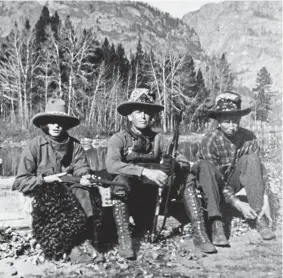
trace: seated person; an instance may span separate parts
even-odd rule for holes
[[[265,187],[264,178],[265,170],[258,155],[259,147],[255,135],[250,131],[239,126],[241,117],[250,113],[251,108],[241,109],[241,98],[239,94],[228,91],[217,96],[215,106],[208,113],[209,117],[217,120],[219,125],[216,129],[208,132],[204,137],[199,147],[198,156],[200,161],[196,170],[199,178],[199,182],[207,198],[207,207],[209,222],[212,232],[212,244],[219,246],[223,246],[228,245],[227,239],[223,229],[222,216],[220,209],[221,198],[223,193],[225,201],[242,214],[245,219],[252,219],[256,221],[257,228],[262,238],[266,240],[274,238],[275,235],[270,228],[272,224],[268,195]],[[241,190],[243,187],[246,191],[248,203],[242,201],[234,195]],[[230,176],[229,181],[226,185],[228,176]]]
[[[137,88],[131,94],[129,100],[119,105],[117,111],[128,119],[128,124],[127,128],[113,135],[108,142],[108,148],[106,158],[106,168],[110,174],[117,175],[113,180],[124,184],[125,186],[112,186],[113,209],[113,213],[116,224],[119,244],[120,255],[125,258],[130,259],[135,258],[129,227],[129,206],[135,208],[132,213],[136,226],[144,226],[148,229],[154,218],[148,219],[147,212],[149,212],[151,207],[152,217],[154,214],[154,202],[156,201],[157,187],[163,187],[167,184],[168,176],[165,172],[161,170],[163,164],[160,165],[164,155],[168,153],[164,135],[155,132],[149,127],[153,116],[157,113],[163,110],[163,106],[155,103],[154,95],[147,89]],[[189,170],[189,162],[183,155],[178,155],[176,159],[178,167],[184,170],[179,174],[181,170],[175,171],[176,179],[172,191],[176,191],[182,190],[184,203],[187,214],[191,219],[194,231],[193,236],[195,246],[204,252],[211,253],[216,251],[215,247],[211,244],[205,231],[202,213],[199,202],[193,182],[185,180]],[[148,185],[149,182],[155,184],[152,186]]]
[[[66,173],[70,173],[75,176],[84,178],[80,181],[85,185],[89,185],[88,181],[90,170],[84,151],[79,141],[68,134],[67,130],[78,125],[80,121],[75,117],[69,116],[65,111],[65,101],[58,99],[50,99],[47,104],[45,112],[35,115],[32,119],[32,123],[37,127],[42,129],[43,134],[36,137],[29,142],[23,152],[19,163],[17,175],[14,183],[12,189],[17,190],[28,196],[34,196],[33,209],[33,229],[34,235],[41,245],[47,256],[51,258],[66,251],[82,240],[78,237],[84,235],[83,230],[86,230],[85,246],[90,254],[96,253],[90,241],[94,242],[95,238],[96,227],[95,222],[99,220],[100,207],[93,207],[94,204],[90,197],[90,192],[84,187],[79,184],[75,186],[69,187],[67,191],[71,194],[70,201],[74,204],[68,204],[67,195],[62,194],[63,183],[60,177]],[[53,223],[55,218],[56,220],[61,219],[62,223]],[[81,225],[76,232],[74,225]],[[58,205],[59,199],[63,206]],[[79,223],[79,219],[81,219],[84,223]],[[53,246],[52,239],[57,246]],[[68,232],[72,238],[68,238]],[[46,194],[52,194],[47,197]],[[57,198],[57,201],[51,198]],[[58,250],[61,248],[67,250]]]

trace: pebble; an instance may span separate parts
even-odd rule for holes
[[[173,263],[169,262],[165,265],[168,267],[173,267]]]
[[[122,263],[124,264],[119,264],[120,268],[123,270],[129,269],[127,268],[129,267],[127,263]]]
[[[152,254],[151,254],[153,259],[156,260],[159,256],[160,255],[156,252],[152,252]]]
[[[11,271],[11,275],[14,276],[16,276],[18,274],[17,270],[13,269]]]

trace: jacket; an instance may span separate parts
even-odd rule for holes
[[[67,142],[61,144],[52,140],[46,135],[40,135],[30,141],[23,151],[19,164],[16,178],[11,190],[17,190],[27,195],[32,193],[37,186],[44,183],[43,177],[48,175],[57,174],[65,171],[71,166],[73,176],[81,176],[89,173],[90,170],[85,153],[79,141],[71,136],[68,136]]]
[[[129,161],[130,154],[133,144],[133,139],[129,133],[125,130],[122,130],[111,137],[108,142],[108,146],[106,158],[106,168],[109,173],[113,174],[122,175],[130,177],[136,176],[140,177],[144,168]],[[160,163],[163,155],[166,154],[168,147],[166,140],[163,134],[157,133],[152,140],[152,163]],[[176,158],[177,163],[179,163],[181,167],[189,167],[190,163],[182,154],[178,154]]]

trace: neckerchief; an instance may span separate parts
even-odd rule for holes
[[[156,134],[156,133],[152,131],[149,127],[143,130],[142,133],[143,134],[138,134],[131,128],[133,127],[128,126],[126,129],[126,131],[130,134],[133,139],[133,142],[132,151],[139,153],[147,153],[151,152],[153,147],[152,144],[154,138]]]
[[[55,155],[56,159],[56,161],[59,161],[60,163],[60,167],[67,167],[70,165],[72,158],[72,153],[69,151],[70,147],[70,138],[68,134],[67,132],[63,139],[59,140],[55,140],[53,137],[46,134],[45,137],[48,142],[50,145]]]

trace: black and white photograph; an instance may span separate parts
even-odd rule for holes
[[[282,17],[282,1],[172,0],[133,0],[75,1],[40,0],[36,1],[0,1],[0,278],[95,278],[183,278],[282,278]]]

